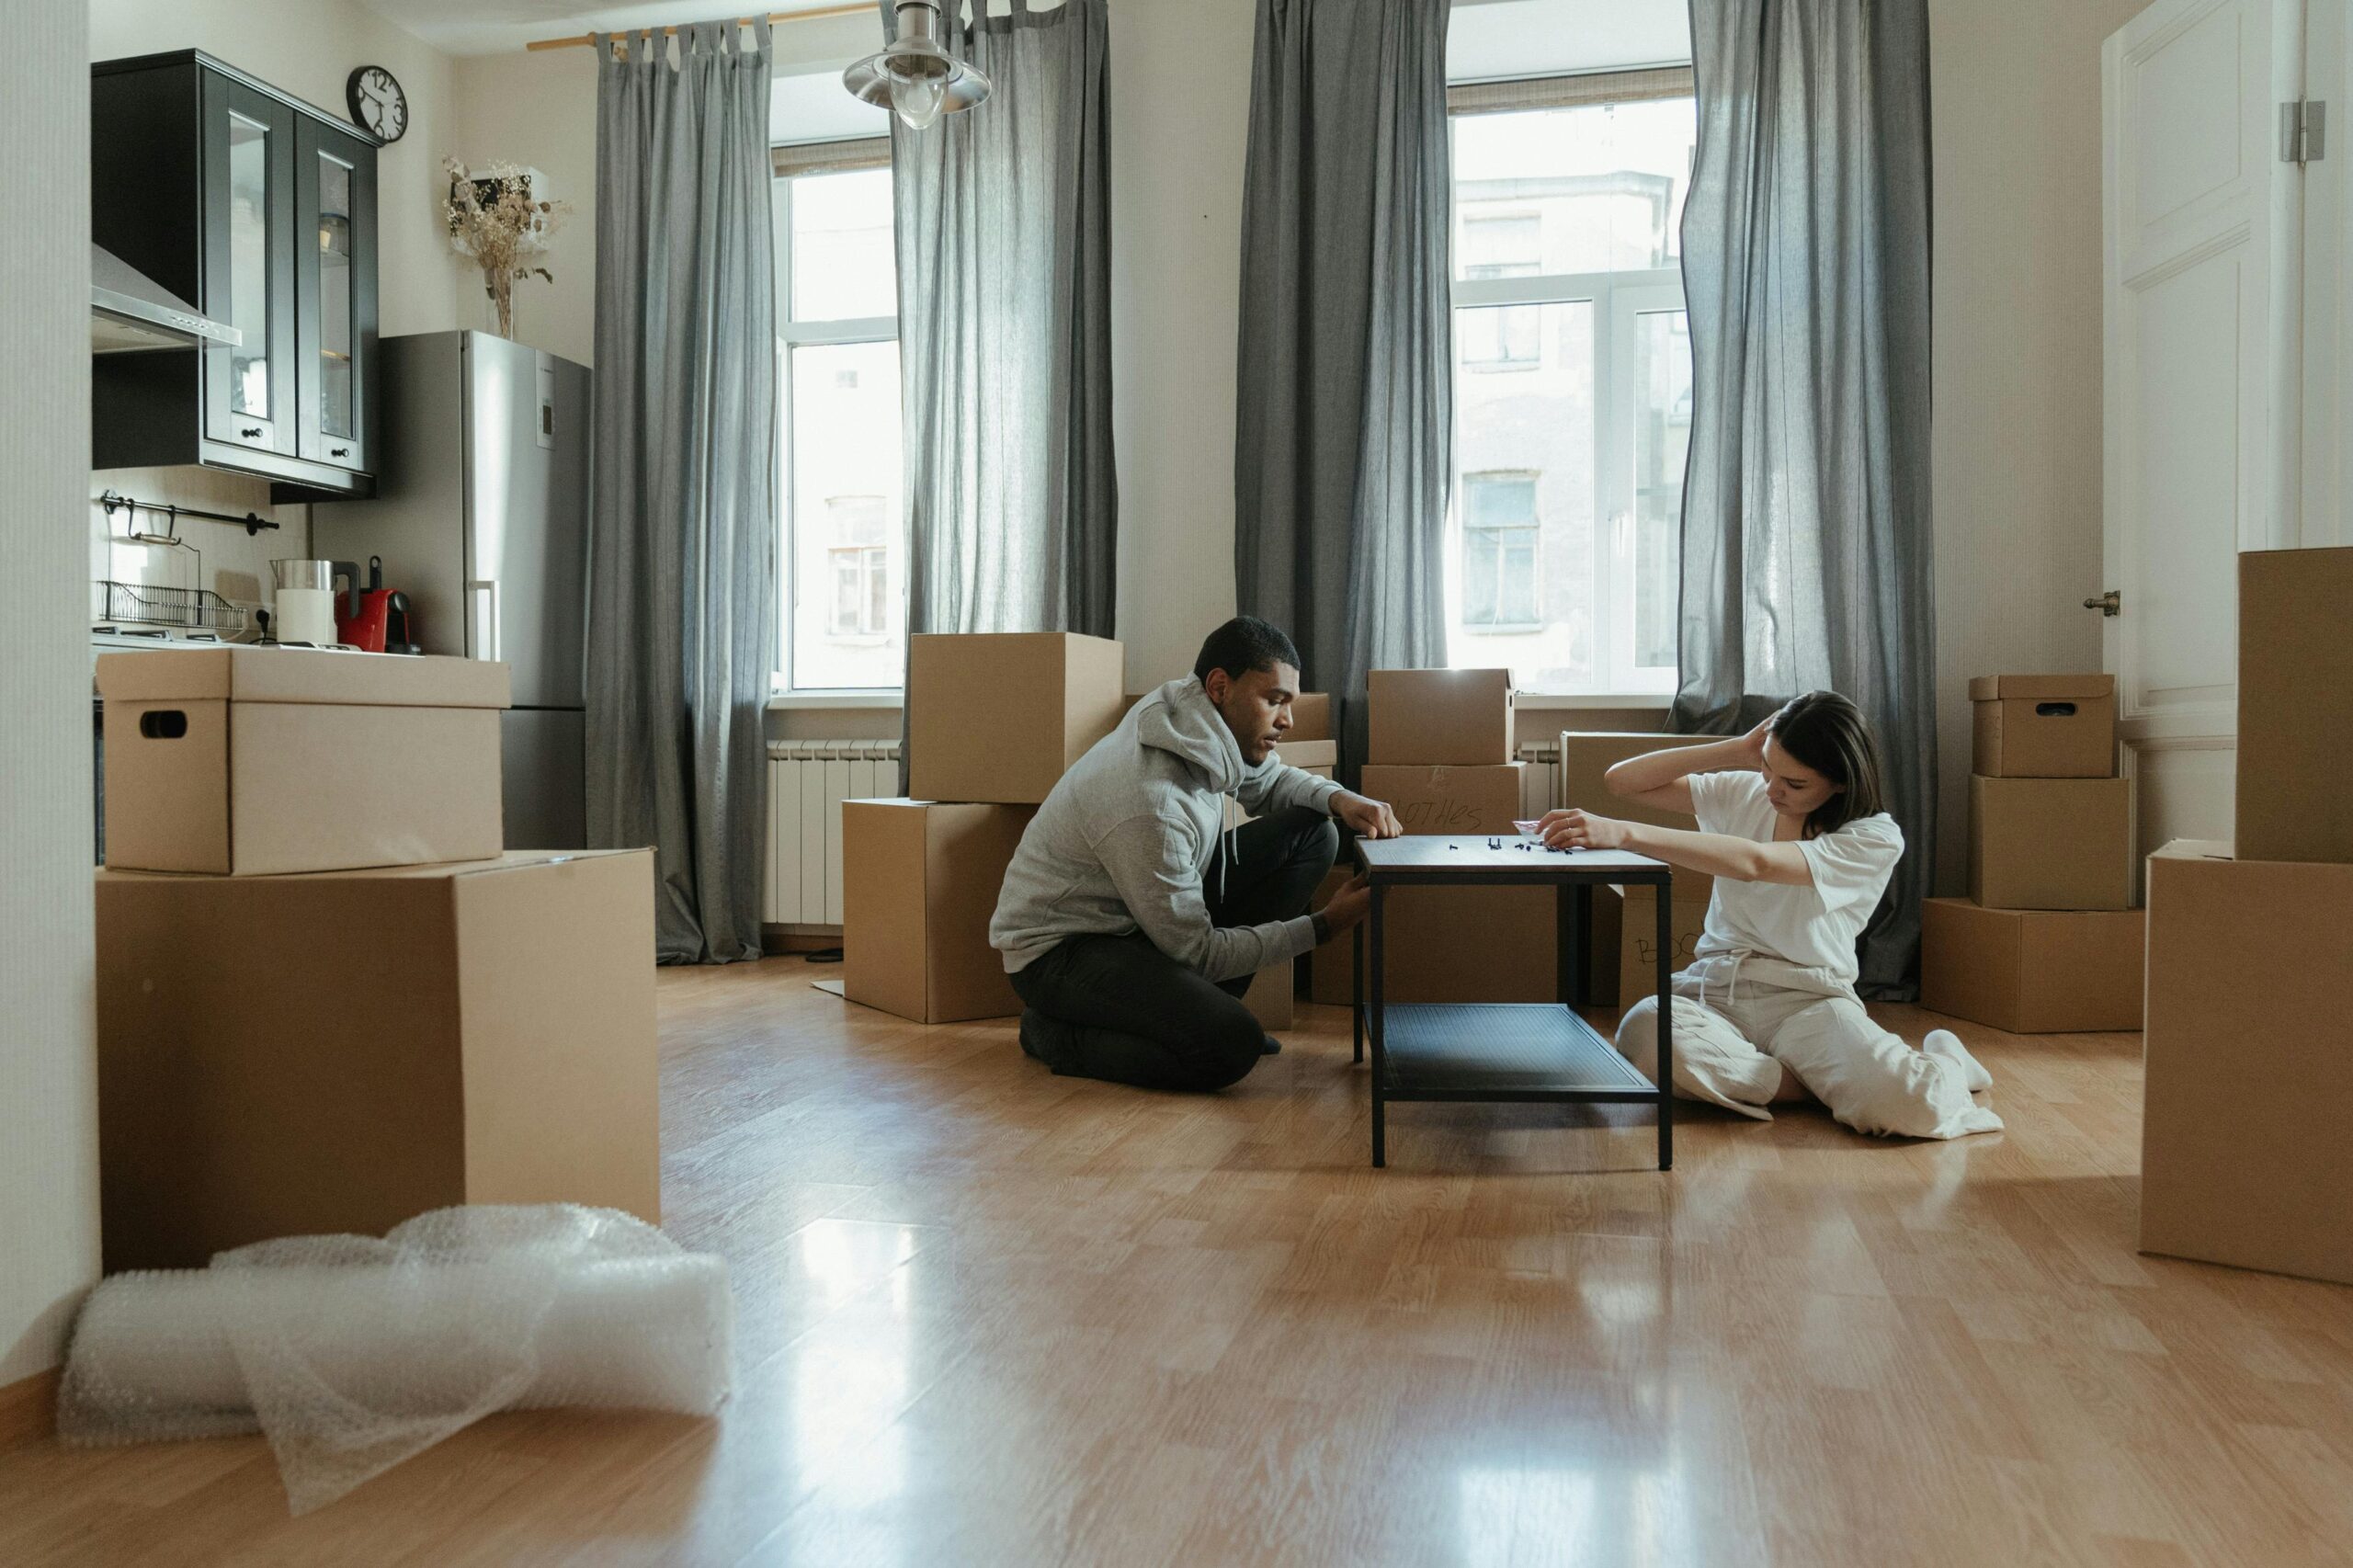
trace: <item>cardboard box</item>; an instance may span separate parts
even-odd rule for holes
[[[1257,971],[1243,999],[1266,1032],[1274,1033],[1293,1028],[1295,1020],[1296,968],[1293,962],[1286,961]]]
[[[1983,907],[1965,899],[1927,899],[1923,907],[1921,1005],[1930,1010],[2018,1034],[2140,1029],[2143,1022],[2145,922],[2143,911],[2027,911]]]
[[[2348,635],[2348,605],[2353,605],[2353,549],[2333,548],[2241,553],[2236,744],[2236,854],[2246,860],[2353,862],[2353,635]]]
[[[1279,745],[1278,756],[1287,765],[1329,777],[1338,761],[1337,742],[1330,740],[1305,740],[1288,735]]]
[[[1558,803],[1620,819],[1682,830],[1697,830],[1696,819],[1688,813],[1665,812],[1609,794],[1605,779],[1608,769],[1618,762],[1662,749],[1711,744],[1727,737],[1634,733],[1563,731],[1558,737]],[[1676,892],[1679,900],[1705,902],[1712,889],[1712,877],[1678,867],[1676,870]]]
[[[452,1204],[575,1202],[661,1219],[652,852],[513,852],[488,861],[253,879],[98,872],[96,889],[97,1077],[105,1269],[201,1267],[214,1252],[279,1235],[377,1233],[426,1210]]]
[[[1551,1002],[1558,1000],[1554,888],[1470,887],[1397,888],[1385,895],[1386,1001],[1402,1003],[1458,1001]],[[1311,954],[1310,988],[1312,1001],[1346,1006],[1353,1004],[1355,933],[1347,931]],[[1349,874],[1336,868],[1317,893],[1313,906],[1319,909]]]
[[[919,801],[1040,804],[1065,770],[1120,722],[1129,705],[1123,690],[1123,649],[1114,641],[1062,633],[976,635],[919,634],[909,638],[907,714],[911,794]]]
[[[941,804],[896,798],[843,802],[844,994],[847,999],[925,1024],[1017,1016],[1023,1007],[987,935],[1006,869],[1035,808],[988,804]]]
[[[2058,910],[2123,910],[2131,906],[2132,873],[2130,781],[2122,778],[2082,779],[1972,776],[1968,893],[1975,903],[1990,908]]]
[[[1479,767],[1513,761],[1514,718],[1509,670],[1501,669],[1377,670],[1368,673],[1369,763]]]
[[[2353,1177],[2347,1176],[2345,1128],[2353,1115],[2353,1026],[2346,1008],[2353,989],[2353,864],[2234,861],[2224,845],[2175,842],[2150,858],[2140,1244],[2144,1251],[2353,1284]]]
[[[1587,1006],[1625,1007],[1655,992],[1657,952],[1655,927],[1656,890],[1647,886],[1612,886],[1595,890],[1593,900],[1595,931],[1588,953]],[[1668,973],[1676,972],[1691,963],[1708,909],[1708,898],[1691,899],[1678,896],[1673,900],[1670,914],[1673,945],[1668,956]],[[1684,873],[1677,870],[1676,892],[1681,893]]]
[[[107,653],[97,660],[97,684],[105,701],[105,842],[109,868],[245,876],[463,860],[499,856],[503,835],[499,710],[509,705],[508,666],[484,661],[252,647]]]
[[[1336,706],[1330,695],[1323,693],[1299,693],[1292,702],[1292,725],[1287,742],[1291,744],[1308,742],[1336,742],[1338,733]]]
[[[1391,804],[1406,834],[1518,836],[1514,823],[1523,817],[1527,764],[1509,763],[1480,767],[1369,765],[1360,771],[1359,789],[1367,797]]]
[[[1969,686],[1973,722],[1973,773],[1990,777],[2105,778],[2116,775],[2114,677],[2104,674],[1977,676]]]

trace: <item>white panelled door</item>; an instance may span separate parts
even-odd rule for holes
[[[2106,622],[2105,662],[2116,677],[2127,769],[2138,778],[2138,836],[2143,852],[2172,837],[2231,837],[2232,738],[2234,733],[2237,552],[2293,543],[2301,483],[2302,173],[2281,157],[2279,103],[2302,97],[2303,0],[2157,0],[2104,45],[2105,563],[2120,611]]]

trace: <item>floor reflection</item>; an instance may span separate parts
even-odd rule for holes
[[[910,1226],[818,1220],[799,1233],[797,1264],[802,1285],[831,1312],[793,1346],[792,1437],[798,1474],[821,1487],[817,1500],[790,1517],[785,1547],[790,1561],[852,1562],[887,1568],[911,1561],[904,1503],[909,1484],[905,1436],[898,1419],[911,1397],[917,1231]]]

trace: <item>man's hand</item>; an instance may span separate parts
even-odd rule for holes
[[[1624,821],[1603,817],[1577,808],[1550,811],[1540,823],[1540,837],[1551,848],[1619,849],[1628,847],[1630,824]]]
[[[1329,934],[1336,935],[1353,928],[1368,917],[1370,904],[1370,884],[1366,877],[1360,873],[1340,887],[1318,913]]]
[[[1389,803],[1344,790],[1333,798],[1332,815],[1363,837],[1380,839],[1403,836],[1403,828]]]

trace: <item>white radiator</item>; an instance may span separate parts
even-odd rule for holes
[[[899,744],[896,740],[810,740],[769,743],[767,774],[767,852],[763,903],[763,923],[782,926],[838,926],[843,922],[842,801],[892,796],[897,791]]]

